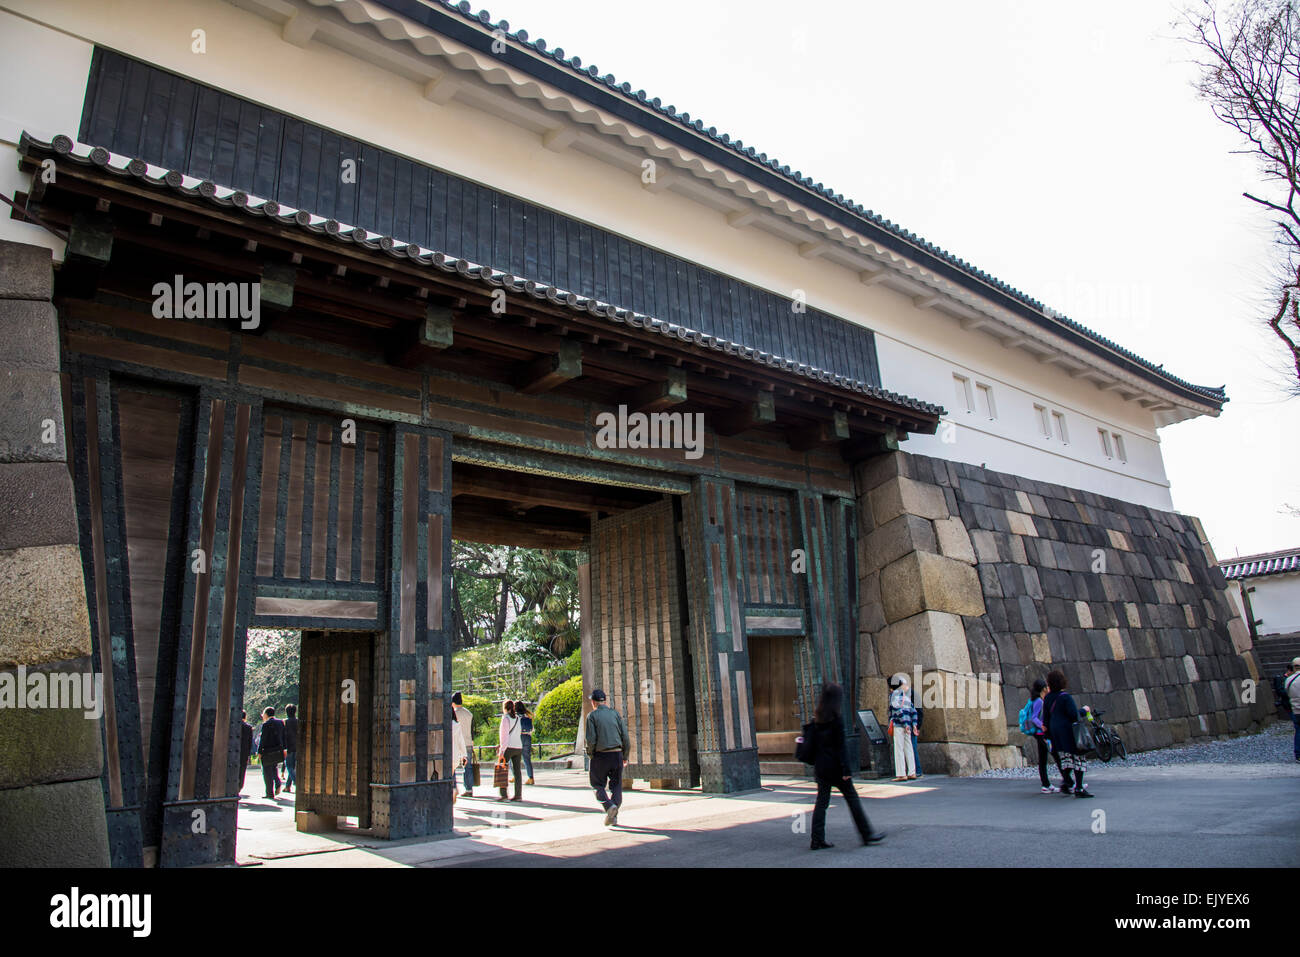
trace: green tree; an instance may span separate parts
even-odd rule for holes
[[[300,631],[285,629],[248,629],[247,638],[243,707],[247,711],[251,723],[256,724],[255,716],[268,706],[273,706],[281,716],[285,705],[297,702],[299,693],[300,653],[301,635]]]

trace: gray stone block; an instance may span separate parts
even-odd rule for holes
[[[0,867],[44,867],[57,868],[88,867],[105,868],[109,866],[110,858],[102,785],[97,778],[0,790],[0,833],[5,837],[0,843]]]
[[[0,241],[0,299],[49,300],[52,295],[53,271],[52,251],[48,248],[9,241]]]
[[[57,319],[54,308],[48,301],[0,299],[0,340],[4,345],[3,363],[11,367],[53,372],[59,372],[59,345]]]
[[[104,704],[95,685],[85,679],[92,676],[89,657],[48,665],[0,671],[0,686],[10,685],[16,692],[20,677],[27,688],[37,685],[43,689],[45,707],[0,707],[0,789],[99,777],[102,768],[101,717]],[[28,700],[25,691],[21,699]]]
[[[0,462],[64,461],[66,457],[61,386],[58,374],[54,372],[4,368],[0,370]]]
[[[59,462],[0,463],[0,550],[34,546],[77,543],[78,538],[72,480],[66,464]]]

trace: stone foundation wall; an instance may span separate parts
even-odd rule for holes
[[[0,241],[0,336],[5,348],[0,369],[0,866],[109,866],[109,854],[103,790],[101,720],[86,717],[86,708],[32,707],[28,691],[82,684],[81,676],[90,672],[92,648],[71,478],[66,462],[57,323],[51,299],[53,273],[50,249]]]
[[[1015,727],[1031,683],[1054,668],[1064,671],[1077,701],[1104,711],[1132,751],[1248,730],[1269,717],[1270,708],[1248,632],[1226,598],[1225,585],[1198,521],[1192,518],[964,464],[894,452],[859,465],[860,696],[885,721],[889,675],[908,673],[925,711],[921,749],[923,767],[961,775],[1023,763],[1026,738]]]

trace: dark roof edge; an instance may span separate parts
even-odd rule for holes
[[[502,287],[619,324],[660,334],[704,350],[719,351],[789,375],[810,379],[841,390],[880,401],[916,414],[918,425],[945,415],[945,408],[861,381],[704,333],[552,285],[545,284],[392,237],[347,224],[193,176],[154,165],[165,172],[160,176],[150,175],[150,163],[96,146],[83,156],[73,152],[78,142],[62,133],[47,143],[24,131],[19,135],[18,154],[26,158],[39,153],[68,158],[82,165],[95,166],[117,176],[133,179],[192,198],[201,198],[216,206],[238,209],[249,216],[261,217],[321,235],[386,253],[392,257],[477,280],[496,289]],[[127,159],[125,167],[110,165],[114,155]],[[185,178],[198,184],[185,186]],[[220,190],[229,190],[228,195],[218,196]]]
[[[448,0],[373,0],[376,4],[503,62],[679,145],[809,207],[828,220],[845,227],[943,277],[985,297],[1043,329],[1061,336],[1079,347],[1193,403],[1219,410],[1228,399],[1225,387],[1195,386],[1066,316],[1048,310],[1043,304],[952,254],[771,158],[690,116],[616,80],[612,73],[601,76],[594,65],[583,68],[580,57],[566,57],[562,48],[550,48],[543,39],[530,40],[526,30],[509,31],[508,21],[493,22],[487,10],[474,14],[467,0],[453,3]],[[500,30],[513,41],[529,49],[535,56],[506,44],[504,53],[492,53],[493,37],[481,30]]]

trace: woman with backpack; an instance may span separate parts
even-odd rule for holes
[[[1086,754],[1077,747],[1074,734],[1074,724],[1080,720],[1080,712],[1073,698],[1066,690],[1069,683],[1061,670],[1052,670],[1047,677],[1049,692],[1043,700],[1044,723],[1053,751],[1057,756],[1063,781],[1060,793],[1067,794],[1073,793],[1077,798],[1090,798],[1095,796],[1087,790],[1083,780],[1086,769]]]
[[[1041,793],[1057,793],[1060,789],[1050,783],[1047,770],[1047,760],[1050,749],[1047,729],[1043,719],[1044,700],[1048,692],[1048,686],[1044,679],[1035,679],[1031,687],[1030,699],[1022,713],[1021,729],[1035,740],[1038,753],[1038,767],[1041,785]],[[1059,771],[1060,767],[1060,758],[1052,751]]]
[[[501,720],[499,726],[499,743],[497,751],[497,765],[503,765],[508,761],[513,769],[514,795],[510,801],[521,801],[523,781],[521,763],[522,748],[521,721],[516,715],[514,701],[506,700],[503,704]],[[502,783],[499,787],[500,796],[499,801],[507,801],[507,788]]]
[[[525,702],[518,700],[515,704],[515,712],[520,721],[522,757],[526,773],[526,785],[534,785],[534,774],[531,753],[534,719]]]
[[[818,789],[812,822],[811,849],[816,850],[833,847],[825,838],[825,820],[832,787],[837,788],[844,797],[864,845],[878,844],[885,836],[882,832],[872,830],[852,781],[842,712],[843,691],[839,685],[831,683],[824,686],[814,714],[814,721],[804,726],[804,734],[800,741],[801,759],[813,764]]]

